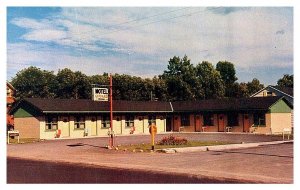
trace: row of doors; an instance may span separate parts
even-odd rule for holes
[[[221,132],[225,132],[226,129],[225,128],[224,114],[218,114],[218,131]],[[249,118],[248,114],[244,114],[243,117],[243,131],[245,132],[249,132],[250,122],[249,123]],[[174,126],[172,126],[172,122],[173,118],[172,116],[168,116],[166,119],[166,131],[172,131],[174,130]],[[200,119],[196,119],[195,126],[196,124],[195,128],[196,132],[200,132],[202,126],[201,121]]]

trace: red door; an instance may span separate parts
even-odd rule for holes
[[[201,119],[200,115],[196,115],[196,129],[195,127],[196,131],[197,132],[201,132]]]
[[[218,131],[221,132],[225,132],[224,116],[223,114],[219,114],[221,115],[218,115]]]
[[[248,114],[244,114],[243,123],[243,131],[245,132],[249,132],[250,125],[249,120],[249,115]]]

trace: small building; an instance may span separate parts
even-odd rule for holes
[[[150,123],[155,123],[159,133],[168,132],[230,132],[271,134],[282,133],[284,128],[291,128],[291,113],[292,105],[282,97],[277,96],[269,97],[244,98],[236,99],[221,99],[194,101],[168,102],[150,101],[123,101],[117,100],[113,101],[113,131],[117,135],[131,134],[134,127],[134,134],[148,134],[148,127]],[[52,139],[56,137],[57,129],[61,131],[61,137],[81,138],[86,136],[106,136],[110,129],[109,106],[109,102],[98,102],[90,100],[76,99],[49,99],[27,98],[18,102],[10,113],[14,114],[15,122],[15,129],[19,130],[21,138],[29,138]]]
[[[250,97],[259,97],[276,96],[281,96],[285,98],[292,106],[293,104],[293,88],[289,87],[274,86],[270,85],[266,87],[251,95]],[[292,109],[291,114],[292,130],[293,128],[293,123],[294,117],[293,110]]]
[[[14,96],[16,91],[14,87],[8,82],[6,82],[7,101],[6,103],[7,107],[6,113],[7,123],[7,130],[11,130],[9,129],[13,128],[14,124],[14,120],[13,115],[8,114],[12,107],[15,101],[15,100]]]
[[[251,95],[250,97],[259,97],[276,96],[282,96],[293,105],[293,88],[289,87],[285,87],[275,86],[270,85],[266,87]]]

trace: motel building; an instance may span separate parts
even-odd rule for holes
[[[166,102],[154,101],[129,101],[113,100],[113,130],[115,135],[124,135],[149,134],[149,124],[154,123],[157,127],[157,133],[180,132],[200,132],[204,133],[215,132],[247,133],[266,134],[282,134],[284,129],[291,129],[291,111],[293,107],[285,98],[278,96],[271,96],[267,97],[258,97],[234,99],[232,98],[195,101]],[[90,137],[107,136],[110,129],[110,102],[96,101],[85,99],[55,99],[25,98],[20,101],[10,110],[10,114],[14,114],[14,122],[15,130],[19,130],[20,138],[34,138],[45,139],[68,138],[83,138]]]

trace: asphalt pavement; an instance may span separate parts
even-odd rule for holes
[[[281,144],[260,146],[251,148],[230,150],[216,150],[201,152],[189,152],[172,154],[156,153],[144,153],[110,150],[103,148],[107,143],[107,138],[88,138],[84,139],[77,139],[46,141],[34,143],[17,145],[13,144],[7,146],[7,182],[10,183],[293,183],[293,142]],[[207,139],[223,141],[227,139],[232,139],[237,142],[263,142],[282,139],[280,137],[276,137],[256,135],[236,135],[223,133],[218,135],[210,134],[179,134],[189,136],[189,138],[200,139]],[[117,137],[117,144],[132,144],[145,142],[149,141],[150,136],[130,136],[128,137]]]

